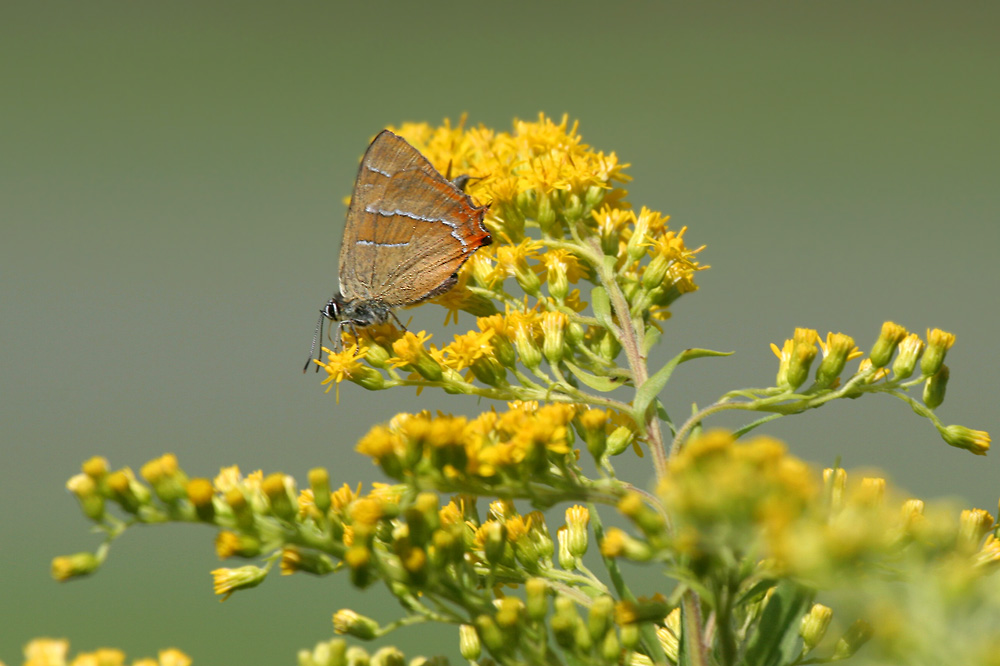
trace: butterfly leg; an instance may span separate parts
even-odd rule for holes
[[[388,311],[391,316],[404,332],[408,331],[407,327],[403,324],[396,314],[391,310]]]

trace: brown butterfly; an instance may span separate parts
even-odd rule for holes
[[[335,344],[339,347],[343,329],[349,327],[357,334],[356,327],[383,323],[392,318],[399,322],[392,309],[417,303],[443,293],[456,284],[458,270],[479,248],[493,241],[482,221],[489,206],[477,207],[460,187],[468,178],[450,181],[437,171],[425,157],[403,139],[388,130],[383,130],[374,139],[362,159],[348,211],[339,260],[339,290],[322,309],[305,371],[312,361],[317,341],[321,336],[324,318],[339,323]]]

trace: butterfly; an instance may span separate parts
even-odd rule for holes
[[[339,346],[344,328],[350,328],[357,339],[357,328],[387,322],[391,318],[401,324],[392,310],[420,302],[446,292],[457,283],[457,272],[476,250],[492,243],[492,238],[482,221],[489,206],[477,207],[461,188],[468,178],[446,179],[423,155],[402,138],[388,130],[384,130],[375,137],[362,158],[348,210],[339,260],[339,289],[321,310],[305,371],[311,362],[325,320],[338,323],[338,334],[334,343]]]

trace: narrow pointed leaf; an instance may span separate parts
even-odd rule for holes
[[[703,349],[691,348],[683,351],[672,359],[645,382],[637,389],[636,396],[633,404],[636,414],[645,414],[646,410],[667,383],[675,368],[682,363],[696,358],[724,356],[730,355],[734,352],[721,352]]]

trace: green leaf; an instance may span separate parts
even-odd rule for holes
[[[578,366],[564,359],[563,362],[573,375],[587,386],[597,391],[608,392],[612,391],[624,385],[627,380],[623,377],[604,377],[588,373]]]
[[[591,293],[591,306],[594,312],[596,318],[604,327],[610,331],[615,330],[611,315],[611,306],[609,297],[606,289],[602,286],[595,286]]]
[[[782,581],[774,590],[767,602],[760,619],[749,638],[745,659],[746,666],[784,666],[794,663],[801,653],[799,630],[802,618],[812,604],[815,594],[812,590],[788,581]]]
[[[646,329],[642,344],[642,353],[645,355],[659,340],[663,332],[655,326],[651,325],[646,328]]]
[[[649,406],[659,393],[663,390],[675,368],[682,363],[696,358],[726,356],[730,355],[734,352],[721,352],[703,349],[692,348],[683,351],[672,359],[638,388],[633,404],[636,415],[644,415]]]

